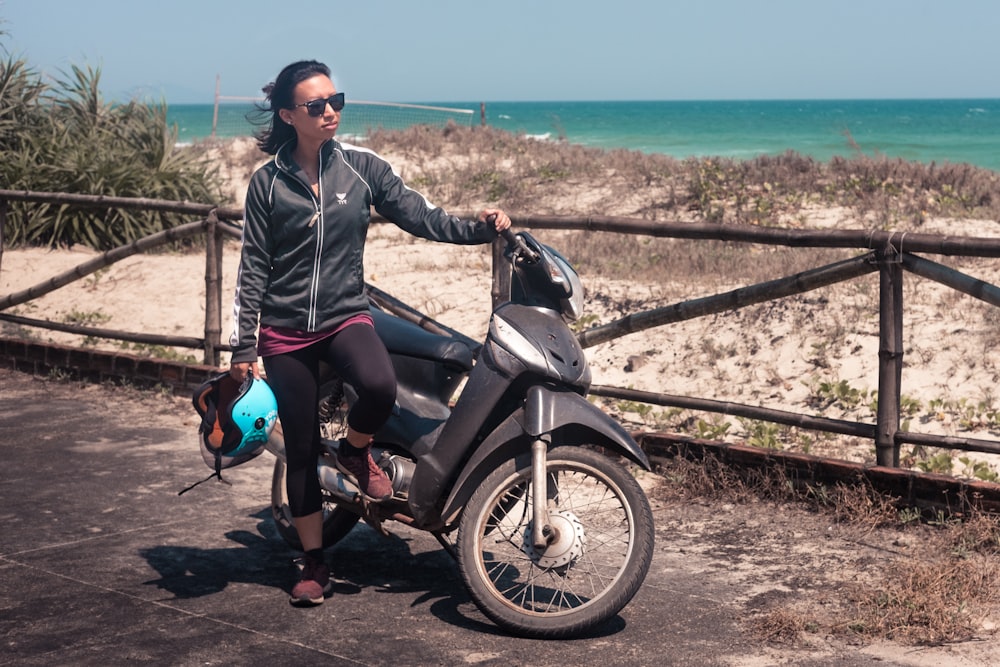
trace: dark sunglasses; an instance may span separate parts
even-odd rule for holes
[[[310,117],[318,117],[324,114],[327,105],[330,105],[333,110],[339,112],[345,107],[345,94],[341,92],[324,99],[311,100],[305,103],[300,104],[296,104],[291,108],[305,107]]]

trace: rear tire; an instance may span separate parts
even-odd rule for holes
[[[285,483],[286,469],[285,461],[277,457],[272,478],[272,514],[277,531],[288,545],[294,549],[302,550],[301,542],[292,520],[292,515],[288,503]],[[323,511],[323,548],[327,549],[333,546],[346,536],[360,520],[359,515],[331,503],[324,502]]]

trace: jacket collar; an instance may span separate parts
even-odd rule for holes
[[[281,145],[275,155],[275,163],[281,169],[287,172],[292,173],[299,169],[291,156],[296,146],[296,139],[293,138]],[[338,145],[335,139],[329,139],[320,148],[321,163],[325,165],[327,161]]]

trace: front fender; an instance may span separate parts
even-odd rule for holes
[[[579,394],[568,390],[556,390],[537,385],[528,390],[524,407],[526,433],[534,439],[546,434],[557,433],[563,437],[559,440],[552,438],[552,445],[584,442],[601,445],[612,448],[647,470],[651,469],[648,458],[631,436],[620,424]],[[587,436],[598,438],[597,442],[586,441]]]
[[[524,406],[513,413],[496,428],[479,446],[460,474],[443,508],[442,515],[446,524],[451,522],[486,476],[508,459],[518,459],[518,468],[530,466],[530,443],[540,437],[549,442],[549,448],[560,445],[585,444],[602,446],[624,456],[647,470],[652,470],[647,456],[623,427],[580,395],[569,391],[558,391],[534,385],[528,392]]]

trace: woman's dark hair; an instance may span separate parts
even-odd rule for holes
[[[313,60],[295,62],[283,68],[274,81],[270,83],[262,89],[266,97],[265,103],[258,105],[248,118],[251,123],[261,127],[254,135],[260,150],[271,155],[275,154],[280,146],[296,136],[294,129],[280,118],[278,110],[292,108],[294,103],[293,91],[296,86],[303,81],[318,75],[330,76],[330,70],[324,63]]]

